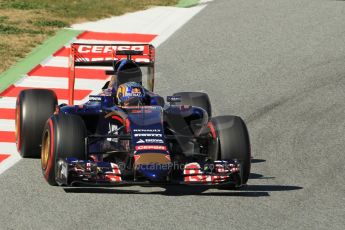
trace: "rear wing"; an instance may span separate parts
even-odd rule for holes
[[[112,67],[112,70],[104,70],[107,75],[115,75],[115,65],[117,61],[124,59],[133,60],[139,67],[147,67],[147,87],[150,91],[154,91],[154,74],[155,52],[154,46],[150,44],[101,44],[79,43],[72,43],[71,45],[69,59],[69,81],[68,85],[69,91],[69,105],[73,105],[74,101],[74,89],[76,74],[75,68],[78,67],[94,66],[103,67]]]

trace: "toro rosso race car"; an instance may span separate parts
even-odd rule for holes
[[[250,172],[250,145],[248,132],[244,121],[238,116],[212,116],[210,100],[206,93],[198,92],[180,92],[164,98],[153,92],[154,84],[154,46],[147,44],[89,44],[73,43],[70,50],[69,85],[69,104],[57,104],[57,97],[54,91],[46,89],[31,89],[22,91],[17,98],[16,111],[16,137],[17,147],[22,157],[40,157],[43,176],[50,185],[62,185],[67,186],[78,185],[95,186],[144,185],[150,184],[157,185],[179,184],[239,187],[247,183]],[[85,104],[74,105],[74,86],[76,69],[84,66],[104,66],[109,79],[98,95],[89,95],[89,99]],[[86,49],[107,51],[103,52],[86,53]]]

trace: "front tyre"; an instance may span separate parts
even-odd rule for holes
[[[242,183],[246,184],[248,180],[250,172],[250,158],[251,154],[250,141],[248,131],[246,125],[243,120],[239,117],[235,116],[218,116],[211,119],[213,125],[217,136],[219,141],[217,154],[216,158],[219,160],[231,160],[238,159],[242,166]]]
[[[62,158],[73,157],[77,158],[81,160],[86,160],[85,149],[85,138],[87,134],[85,125],[82,119],[76,115],[64,114],[59,114],[51,117],[47,122],[45,126],[42,139],[41,160],[41,166],[43,175],[47,182],[51,185],[56,185],[56,179],[57,164],[58,160]]]

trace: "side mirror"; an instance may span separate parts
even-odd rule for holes
[[[167,102],[172,103],[174,103],[181,102],[181,96],[167,96]]]

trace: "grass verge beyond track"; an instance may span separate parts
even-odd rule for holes
[[[9,69],[0,75],[0,93],[13,83],[20,79],[24,75],[27,73],[38,64],[45,60],[48,56],[60,48],[83,31],[63,29],[58,31],[54,36],[48,39],[42,44],[31,51],[24,60],[20,61],[14,65]]]

